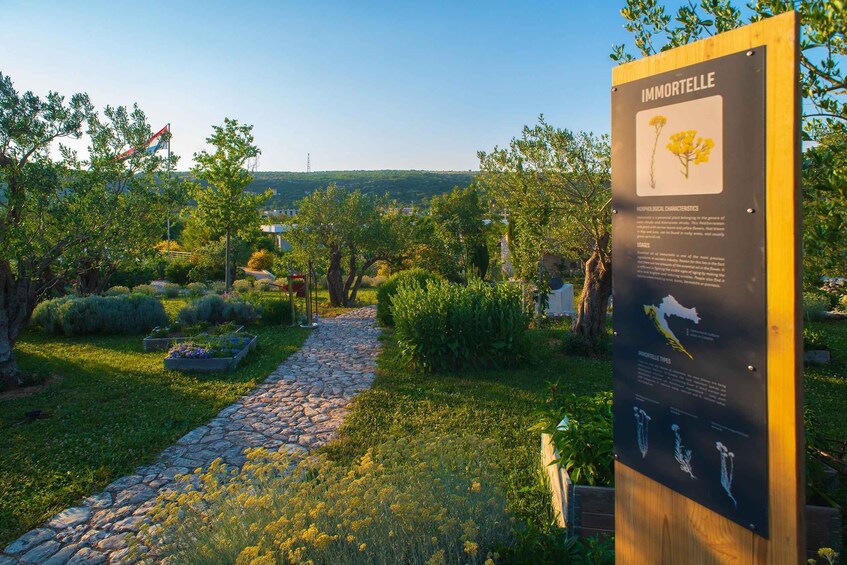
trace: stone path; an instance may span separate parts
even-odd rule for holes
[[[0,558],[0,565],[15,563],[41,563],[53,565],[68,563],[120,563],[127,554],[127,538],[147,520],[146,513],[152,506],[159,491],[174,484],[174,477],[205,466],[220,456],[228,465],[243,465],[245,448],[258,447],[277,449],[310,450],[325,444],[337,431],[355,394],[368,388],[373,380],[379,333],[373,308],[362,308],[332,319],[322,319],[320,327],[307,339],[302,348],[287,359],[262,383],[249,394],[223,410],[209,423],[190,432],[164,451],[155,464],[139,467],[134,474],[116,480],[102,492],[86,498],[80,505],[57,514],[42,527],[28,532],[6,547]]]

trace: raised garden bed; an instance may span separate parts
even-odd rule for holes
[[[197,336],[189,336],[181,332],[163,337],[152,337],[158,332],[164,329],[156,326],[151,332],[151,334],[143,339],[143,349],[145,352],[160,351],[166,351],[178,344],[192,339]],[[234,333],[240,332],[244,326],[240,326],[231,331]],[[205,334],[197,334],[200,335],[207,335]]]
[[[587,537],[599,535],[613,535],[615,527],[615,507],[614,488],[577,485],[572,482],[567,472],[557,464],[553,463],[558,457],[549,434],[541,434],[542,466],[549,480],[552,498],[552,504],[557,514],[558,527],[567,528],[570,534]],[[817,548],[828,547],[840,553],[842,549],[842,536],[841,513],[837,508],[807,505],[805,511],[807,557],[812,558],[816,557]]]
[[[231,349],[234,354],[227,356],[218,356],[214,347],[208,356],[176,356],[180,347],[189,348],[191,342],[187,342],[173,349],[164,360],[164,369],[185,372],[193,371],[200,372],[226,372],[234,369],[248,353],[256,348],[258,336],[244,335],[222,336],[214,339],[219,341],[218,347],[222,347],[229,341],[232,345]],[[198,344],[195,349],[202,348]],[[198,355],[202,355],[201,351]]]

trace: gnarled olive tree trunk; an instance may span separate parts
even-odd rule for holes
[[[341,265],[342,256],[341,251],[338,245],[334,244],[330,246],[329,266],[327,270],[327,284],[331,306],[345,306],[345,297],[344,286],[342,278]]]
[[[606,250],[608,246],[608,235],[595,248],[585,266],[585,275],[584,284],[576,316],[572,328],[573,333],[580,336],[593,348],[597,347],[605,334],[606,313],[608,308],[608,304],[612,291],[612,267],[611,258]]]
[[[25,278],[16,278],[10,264],[6,261],[0,261],[0,382],[14,386],[18,384],[18,370],[13,351],[14,345],[18,337],[28,322],[35,305],[35,298],[30,281]]]

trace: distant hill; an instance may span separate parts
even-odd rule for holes
[[[472,172],[400,170],[380,170],[376,171],[323,171],[306,173],[302,172],[257,172],[253,183],[247,189],[260,192],[268,188],[275,189],[278,194],[269,201],[268,207],[280,209],[290,207],[297,201],[318,188],[334,183],[352,190],[359,189],[363,192],[381,195],[386,193],[400,203],[409,205],[422,203],[434,195],[438,195],[451,190],[455,186],[464,187],[473,181],[478,173]]]

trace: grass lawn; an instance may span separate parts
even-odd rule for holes
[[[246,393],[269,374],[284,359],[299,348],[309,333],[305,330],[276,327],[259,327],[248,330],[259,334],[259,349],[249,355],[233,373],[192,375],[163,371],[164,352],[143,353],[140,336],[93,336],[61,339],[30,330],[19,339],[15,352],[22,370],[57,375],[43,390],[24,398],[0,398],[0,547],[46,519],[141,465],[153,462],[160,451]],[[48,417],[28,422],[24,413],[41,409]],[[166,309],[173,316],[184,301],[165,300]]]
[[[321,289],[317,290],[318,305],[317,308],[318,317],[334,317],[359,307],[363,306],[377,304],[376,295],[377,289],[373,288],[360,288],[357,294],[357,299],[353,307],[336,307],[330,306],[329,299],[329,292],[325,289]],[[305,310],[304,299],[297,299],[297,306],[298,310],[302,315]]]
[[[548,498],[541,479],[539,462],[540,436],[527,430],[536,420],[535,411],[544,404],[550,382],[559,381],[559,386],[581,395],[609,389],[611,385],[611,361],[607,359],[588,359],[569,357],[558,351],[562,330],[542,329],[530,332],[534,360],[527,367],[519,369],[426,375],[409,372],[399,359],[395,341],[390,330],[383,334],[384,349],[379,359],[379,369],[372,389],[359,396],[340,433],[340,437],[325,448],[335,459],[349,460],[390,437],[413,437],[423,432],[463,435],[470,434],[495,440],[508,475],[505,480],[511,505],[518,517],[544,528],[553,518]]]
[[[818,421],[821,435],[828,438],[837,439],[843,442],[847,441],[847,381],[847,320],[828,320],[810,323],[813,329],[824,332],[832,357],[832,363],[824,366],[808,366],[805,371],[805,403],[808,408],[812,409]]]

